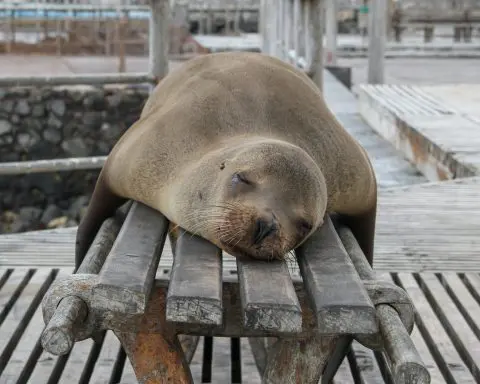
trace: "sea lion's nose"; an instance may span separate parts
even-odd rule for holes
[[[254,244],[259,244],[267,237],[273,233],[278,229],[277,222],[274,216],[272,214],[271,218],[265,219],[267,218],[257,218],[256,225],[254,233],[254,238],[253,240]]]

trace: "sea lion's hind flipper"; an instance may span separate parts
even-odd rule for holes
[[[351,231],[358,243],[370,265],[373,265],[375,235],[376,213],[377,207],[376,202],[373,206],[362,214],[354,215],[350,215],[342,214],[337,216],[336,219],[341,223],[347,226]]]
[[[103,169],[99,176],[91,198],[85,215],[79,224],[77,231],[75,249],[75,270],[77,270],[84,258],[95,237],[103,222],[108,218],[114,215],[117,209],[128,200],[115,194],[109,188],[102,175]]]

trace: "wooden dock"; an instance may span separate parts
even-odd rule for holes
[[[396,148],[370,129],[358,114],[356,98],[327,72],[324,80],[327,103],[349,132],[363,144],[372,160],[380,186],[374,267],[380,277],[390,279],[404,288],[413,300],[417,313],[412,339],[430,371],[433,383],[480,383],[480,203],[480,176],[440,182],[429,183],[402,155],[401,148]],[[0,384],[14,383],[47,384],[63,383],[68,384],[136,384],[132,369],[116,337],[109,331],[97,343],[90,339],[76,343],[70,354],[59,358],[44,352],[38,340],[44,326],[40,304],[44,294],[54,279],[69,274],[73,270],[75,227],[0,236]],[[247,339],[205,338],[200,343],[191,365],[195,383],[261,383]],[[355,342],[334,380],[334,384],[371,383],[385,384],[392,382],[382,354],[374,353]],[[157,273],[158,278],[168,276],[173,262],[170,246],[167,241]],[[223,263],[224,273],[236,275],[235,258],[227,255]],[[291,266],[290,272],[296,276],[299,272]]]
[[[376,132],[402,152],[404,156],[416,165],[429,180],[446,180],[455,178],[468,177],[480,174],[480,84],[461,84],[456,85],[422,86],[390,85],[363,85],[359,87],[359,111],[362,116]]]

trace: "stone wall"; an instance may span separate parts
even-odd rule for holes
[[[82,86],[68,87],[44,87],[0,88],[0,162],[107,155],[122,133],[137,119],[148,96],[148,89],[144,86],[106,86],[102,87]],[[51,227],[68,226],[76,225],[87,204],[99,171],[71,171],[73,172],[40,173],[17,176],[0,176],[0,233],[21,231]]]

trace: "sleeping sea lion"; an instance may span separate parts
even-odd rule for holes
[[[206,239],[235,257],[250,257],[263,260],[280,259],[303,242],[322,224],[325,214],[337,213],[351,229],[368,259],[372,263],[377,199],[377,188],[374,172],[365,150],[341,125],[328,108],[321,92],[305,73],[280,60],[260,53],[230,52],[204,55],[187,61],[182,67],[169,73],[156,87],[148,99],[139,118],[116,143],[101,171],[85,216],[79,224],[76,242],[76,266],[79,266],[103,221],[128,199],[139,201],[159,211],[173,224]]]

